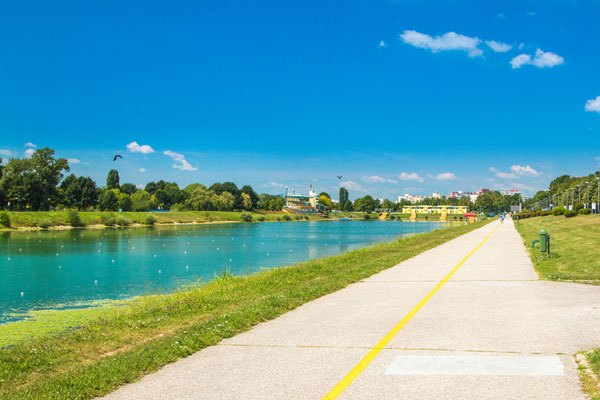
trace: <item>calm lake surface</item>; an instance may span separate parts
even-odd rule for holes
[[[13,232],[0,234],[0,323],[22,319],[30,310],[74,307],[97,300],[126,298],[144,294],[167,292],[187,284],[209,280],[225,270],[235,274],[248,274],[266,268],[285,266],[329,255],[337,254],[379,242],[390,241],[401,236],[415,234],[453,225],[453,223],[434,222],[382,221],[331,221],[327,222],[289,222],[199,225],[124,229]]]

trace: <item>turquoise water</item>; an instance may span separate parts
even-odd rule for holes
[[[216,274],[226,271],[236,274],[252,273],[264,268],[280,267],[329,255],[337,254],[378,242],[390,241],[400,236],[426,232],[452,224],[439,222],[376,221],[332,221],[328,222],[290,222],[188,226],[122,229],[14,232],[0,234],[0,323],[20,319],[31,310],[75,307],[79,304],[96,300],[126,298],[144,294],[163,293],[194,282],[211,280]]]

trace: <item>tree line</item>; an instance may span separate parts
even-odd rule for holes
[[[99,187],[91,177],[78,177],[73,174],[64,177],[70,170],[68,162],[65,158],[56,158],[54,150],[47,148],[42,148],[33,153],[30,158],[11,158],[4,167],[0,157],[0,209],[7,209],[15,211],[46,211],[56,209],[69,209],[110,211],[183,210],[192,210],[205,211],[216,210],[223,211],[260,209],[279,212],[285,204],[283,197],[270,195],[265,193],[257,194],[249,184],[239,188],[233,182],[215,183],[208,187],[197,182],[182,189],[176,182],[149,182],[142,189],[131,183],[120,183],[120,178],[117,170],[109,170],[105,187]]]

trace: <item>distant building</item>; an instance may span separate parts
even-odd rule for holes
[[[404,200],[405,201],[407,201],[411,203],[415,203],[423,200],[425,198],[421,195],[412,195],[407,193],[402,196],[398,196],[397,201],[397,203],[399,203]]]
[[[431,197],[435,199],[441,199],[442,197],[442,195],[440,193],[436,192],[434,192]]]
[[[285,199],[286,203],[285,207],[291,210],[302,212],[317,212],[318,206],[318,194],[313,190],[311,185],[308,195],[304,194],[296,193],[295,190],[289,191],[286,188]]]
[[[402,212],[405,213],[412,214],[413,212],[417,214],[440,214],[444,213],[451,214],[463,214],[469,211],[467,206],[442,205],[440,206],[420,205],[416,205],[414,206],[404,206]]]

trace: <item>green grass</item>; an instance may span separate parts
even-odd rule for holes
[[[541,278],[551,280],[566,280],[584,283],[600,284],[600,261],[598,247],[600,243],[600,215],[580,215],[572,218],[566,218],[562,216],[550,216],[529,218],[514,223],[529,251],[534,265]],[[540,229],[545,229],[551,236],[551,252],[549,256],[541,253],[536,245],[535,249],[531,248],[532,241],[539,239],[539,233]],[[600,400],[600,387],[583,370],[581,374],[583,388],[590,396],[592,400]],[[600,348],[586,354],[595,375],[600,377]]]
[[[124,383],[131,382],[170,363],[250,328],[260,322],[270,320],[309,301],[338,290],[479,227],[487,222],[480,222],[431,232],[289,267],[266,270],[252,275],[235,277],[225,274],[208,283],[166,295],[145,296],[133,299],[123,306],[108,308],[77,329],[19,343],[0,351],[0,399],[91,398],[108,393]]]
[[[551,280],[569,280],[596,284],[600,284],[600,260],[598,247],[600,243],[600,215],[580,215],[573,218],[566,218],[562,216],[551,216],[528,218],[515,223],[518,230],[523,238],[524,244],[529,250],[535,267],[541,278]],[[532,251],[531,246],[533,240],[539,239],[539,233],[540,229],[544,229],[551,235],[551,252],[550,256],[540,253],[538,245]]]
[[[79,213],[81,219],[84,224],[89,226],[98,225],[102,225],[101,216],[103,215],[112,214],[116,217],[122,216],[122,217],[130,220],[135,224],[145,224],[146,218],[150,215],[154,216],[159,224],[169,224],[180,223],[184,224],[197,223],[220,222],[242,222],[241,217],[242,212],[212,211],[180,211],[158,212],[111,212],[89,211]],[[12,228],[37,228],[43,222],[50,222],[53,227],[61,227],[68,226],[66,211],[40,211],[36,212],[9,212]],[[284,215],[289,214],[282,212],[262,212],[264,213],[252,212],[253,221],[257,222],[259,217],[264,217],[266,221],[276,221]],[[310,219],[324,219],[311,214]],[[294,220],[295,213],[291,219]]]

